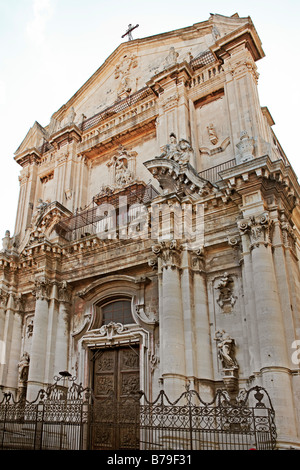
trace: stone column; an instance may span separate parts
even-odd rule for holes
[[[10,296],[11,300],[8,305],[7,316],[10,317],[10,322],[11,324],[8,345],[9,343],[9,350],[7,360],[7,372],[6,383],[7,387],[11,390],[17,390],[18,386],[18,365],[20,360],[22,339],[22,309],[23,305],[22,296],[17,294],[11,294]]]
[[[68,370],[68,360],[69,334],[68,319],[69,311],[71,300],[71,290],[66,282],[63,282],[58,285],[58,298],[59,304],[57,322],[57,329],[55,345],[54,371],[55,375],[62,371]]]
[[[6,319],[6,307],[9,295],[2,288],[0,291],[0,385],[4,385],[4,373],[6,361],[6,342],[5,333],[6,327],[5,329]]]
[[[195,331],[196,341],[193,347],[196,351],[197,367],[197,377],[200,379],[209,380],[213,380],[213,374],[212,347],[209,318],[207,287],[204,269],[204,265],[205,263],[203,250],[197,250],[192,253],[192,265],[194,282],[193,283],[193,290],[195,314]]]
[[[186,375],[185,352],[184,330],[180,278],[180,273],[181,253],[176,241],[167,241],[159,244],[152,249],[159,257],[161,261],[162,279],[162,299],[160,302],[161,309],[160,314],[160,348],[163,352],[160,364],[163,383],[163,388],[171,399],[175,399],[179,397],[181,393],[185,391]]]
[[[185,248],[182,253],[181,276],[181,286],[182,300],[183,320],[184,330],[185,348],[186,374],[190,382],[191,389],[195,388],[194,380],[197,375],[196,370],[196,348],[194,347],[196,339],[196,332],[194,326],[194,316],[193,293],[193,275],[190,266],[190,259],[188,251]]]
[[[259,371],[261,362],[260,356],[259,337],[258,329],[259,325],[257,319],[255,297],[254,298],[253,271],[249,238],[246,231],[241,230],[242,254],[242,274],[244,298],[245,313],[247,320],[247,324],[249,328],[249,362],[250,370],[252,374]]]
[[[291,379],[287,352],[286,337],[278,290],[278,286],[274,268],[271,240],[271,235],[273,224],[267,212],[260,215],[254,215],[240,222],[240,230],[249,237],[252,264],[253,268],[253,292],[257,315],[256,319],[258,327],[258,343],[260,354],[261,366],[260,370],[263,382],[271,397],[276,412],[279,440],[286,440],[288,435],[296,435],[296,426],[293,405],[293,399],[291,387]]]
[[[30,363],[28,380],[27,397],[28,400],[35,400],[36,397],[39,390],[45,386],[45,375],[46,357],[47,345],[48,327],[49,303],[51,288],[50,282],[45,278],[40,278],[35,280],[35,287],[32,294],[36,297],[36,303],[34,320],[34,324],[30,357]]]

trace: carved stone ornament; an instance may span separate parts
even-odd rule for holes
[[[166,69],[173,66],[177,64],[178,56],[179,58],[179,53],[176,52],[174,46],[170,47],[169,52],[164,62],[164,69]]]
[[[112,158],[107,165],[112,171],[112,176],[113,184],[114,188],[120,188],[134,181],[134,173],[135,161],[137,154],[136,152],[129,151],[122,146],[119,146],[118,151]]]
[[[177,240],[166,240],[168,241],[163,241],[159,243],[152,246],[152,251],[155,255],[161,259],[162,263],[162,268],[164,268],[180,266],[180,255],[181,247]]]
[[[49,298],[51,290],[51,282],[44,277],[39,279],[35,279],[35,283],[34,281],[35,286],[32,292],[32,293],[36,298],[36,300],[49,300]]]
[[[109,340],[112,339],[113,336],[123,333],[127,329],[124,325],[120,323],[110,322],[109,324],[105,325],[102,326],[99,330],[99,335],[102,336],[107,336],[108,341]]]
[[[296,251],[296,245],[297,239],[294,226],[291,226],[291,225],[287,220],[285,216],[286,215],[282,215],[280,219],[280,223],[282,236],[283,246],[284,244],[285,248],[289,248],[293,250],[294,251]]]
[[[250,248],[253,249],[258,247],[261,245],[268,246],[271,242],[273,226],[273,221],[270,220],[268,213],[265,213],[258,216],[253,216],[248,219],[244,219],[239,222],[239,230],[242,235],[248,235],[250,242]]]
[[[217,284],[216,288],[219,294],[217,301],[218,304],[221,308],[224,313],[229,313],[232,311],[232,307],[235,305],[237,297],[233,295],[233,281],[232,277],[225,272],[222,277]]]
[[[218,138],[214,125],[211,122],[207,128],[208,133],[209,137],[210,140],[213,145],[215,145],[217,144],[219,139]]]
[[[60,302],[70,303],[71,302],[72,292],[70,287],[67,282],[68,281],[62,281],[62,282],[58,284],[58,298]]]
[[[137,56],[133,54],[126,54],[121,62],[116,66],[115,71],[115,79],[119,80],[119,84],[117,88],[117,95],[118,99],[122,99],[127,97],[130,94],[135,91],[136,87],[135,81],[131,77],[130,75],[133,68],[137,67],[138,63],[137,60]]]
[[[9,294],[2,289],[0,289],[0,308],[5,308],[7,304],[9,296]]]
[[[249,137],[247,131],[242,131],[240,137],[240,142],[236,145],[237,149],[238,147],[239,153],[237,156],[237,163],[243,163],[247,161],[252,160],[254,157],[253,153],[254,151],[254,139]]]
[[[192,266],[194,271],[203,272],[205,269],[205,253],[203,248],[199,248],[199,249],[194,250],[191,252],[192,262]]]

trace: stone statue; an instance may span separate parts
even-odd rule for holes
[[[180,139],[178,143],[177,142],[176,134],[172,133],[170,135],[170,143],[165,146],[162,153],[158,158],[162,158],[171,159],[177,162],[182,163],[186,163],[190,161],[193,154],[193,150],[189,142],[185,139]]]
[[[237,369],[238,365],[235,356],[235,341],[224,331],[219,331],[215,333],[215,338],[218,343],[218,355],[221,362],[224,370],[231,369]]]
[[[165,67],[163,68],[167,68],[172,66],[176,64],[178,59],[179,55],[175,50],[176,49],[172,46],[169,51],[169,53],[165,60]]]
[[[30,358],[28,353],[26,352],[25,351],[18,365],[19,369],[19,381],[23,383],[27,381],[28,377],[29,366]]]
[[[177,151],[177,139],[175,134],[171,132],[170,137],[170,143],[164,146],[162,154],[158,157],[156,158],[163,158],[172,159],[176,153]]]
[[[75,122],[76,113],[74,107],[71,107],[68,117],[68,123],[71,124]]]
[[[40,198],[39,197],[38,202],[35,211],[33,214],[31,223],[32,227],[35,226],[36,223],[41,214],[42,215],[46,208],[48,204],[45,202]]]
[[[10,232],[8,229],[5,233],[5,237],[2,240],[2,251],[5,252],[10,250],[11,248],[11,243]]]

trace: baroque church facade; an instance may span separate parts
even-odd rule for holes
[[[260,106],[257,87],[259,76],[256,63],[264,57],[261,41],[250,18],[241,18],[236,14],[231,17],[213,15],[207,20],[182,29],[122,43],[68,102],[52,115],[49,125],[44,128],[36,121],[15,153],[15,160],[20,166],[20,190],[14,235],[6,232],[0,257],[1,278],[0,328],[0,394],[9,391],[30,401],[62,371],[67,371],[86,387],[91,387],[96,396],[106,396],[111,389],[119,398],[124,393],[141,390],[152,400],[162,388],[173,401],[184,391],[187,384],[209,400],[221,388],[234,397],[242,390],[258,385],[267,389],[275,410],[278,442],[280,447],[299,446],[300,421],[299,369],[294,354],[300,332],[299,209],[300,188],[295,174],[272,129],[274,122],[268,108]]]

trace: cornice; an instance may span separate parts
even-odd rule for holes
[[[259,37],[253,24],[249,22],[236,30],[222,37],[216,41],[214,45],[210,47],[211,52],[215,54],[218,58],[223,60],[231,55],[230,54],[239,44],[244,43],[246,47],[249,50],[255,62],[256,61],[266,56],[261,46],[261,41]]]

